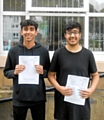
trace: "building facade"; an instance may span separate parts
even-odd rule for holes
[[[20,39],[20,22],[25,19],[30,19],[34,20],[38,22],[39,26],[38,30],[39,32],[35,39],[50,51],[50,57],[52,57],[53,52],[57,49],[65,45],[67,43],[66,42],[63,35],[63,27],[67,22],[71,20],[78,21],[82,26],[82,37],[80,41],[80,44],[89,49],[93,52],[96,60],[99,71],[102,72],[104,71],[102,64],[104,64],[104,12],[104,1],[102,0],[0,0],[0,67],[4,67],[5,61],[8,51],[10,48],[18,43]]]

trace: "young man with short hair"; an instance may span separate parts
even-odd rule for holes
[[[57,50],[55,52],[52,59],[51,65],[49,70],[48,77],[50,81],[53,85],[55,88],[55,103],[54,108],[55,106],[54,116],[55,120],[90,120],[90,103],[89,98],[95,90],[97,85],[99,81],[99,77],[96,66],[95,62],[94,57],[91,51],[83,47],[79,44],[79,41],[81,37],[81,27],[79,23],[75,22],[71,21],[73,22],[69,22],[65,27],[64,36],[67,42],[67,43],[64,47]],[[81,90],[77,93],[78,95],[75,94],[78,86],[74,86],[75,88],[74,90],[72,86],[71,88],[69,83],[69,87],[66,87],[67,82],[68,78],[69,75],[73,76],[77,79],[74,79],[74,81],[76,80],[77,81],[79,77],[84,78],[82,77],[90,78],[90,75],[92,78],[90,88],[88,85],[87,87],[89,88],[85,89],[79,89]],[[73,103],[73,101],[65,101],[65,97],[68,96],[72,96],[73,94],[80,98],[80,97],[85,99],[85,103],[86,104],[82,105],[76,103]],[[73,85],[76,83],[72,83]]]
[[[35,36],[37,35],[38,31],[37,32],[38,25],[35,21],[31,20],[25,20],[20,23],[21,27],[21,33],[23,40],[20,41],[19,44],[11,48],[8,54],[8,55],[4,70],[4,75],[8,78],[13,78],[13,112],[14,120],[25,120],[26,118],[27,110],[30,109],[32,117],[33,120],[45,120],[45,106],[46,98],[45,87],[44,78],[49,68],[50,64],[49,54],[47,50],[35,41]],[[30,61],[26,61],[25,59],[25,63],[29,62],[28,63],[29,69],[33,69],[32,73],[33,72],[34,74],[34,71],[39,74],[39,78],[38,79],[39,83],[37,83],[33,82],[33,84],[29,82],[32,80],[28,78],[25,79],[26,81],[28,79],[28,83],[25,84],[25,82],[22,84],[19,83],[19,74],[23,72],[26,68],[26,64],[20,64],[19,63],[19,57],[21,56],[27,56],[28,59],[30,57],[28,56],[39,56],[40,60],[39,59],[39,64],[31,63],[29,64]],[[37,79],[35,75],[34,78],[35,81]],[[35,57],[34,58],[34,60],[31,60],[34,61],[35,61]],[[27,75],[29,74],[28,72]]]

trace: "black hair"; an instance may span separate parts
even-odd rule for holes
[[[38,23],[32,20],[28,19],[26,20],[25,20],[20,23],[21,29],[25,26],[30,26],[28,25],[34,26],[37,31],[38,25]]]
[[[81,31],[81,25],[77,22],[73,21],[69,21],[65,26],[64,31],[65,34],[66,32],[66,30],[72,30],[74,28],[78,28],[80,33]]]

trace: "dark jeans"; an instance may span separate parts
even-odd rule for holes
[[[13,107],[13,112],[14,120],[25,120],[26,118],[28,108],[29,109],[30,109],[32,117],[33,120],[45,120],[45,102],[42,102],[33,106],[20,107],[14,106]]]

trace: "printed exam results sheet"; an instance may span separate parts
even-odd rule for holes
[[[78,76],[74,75],[68,75],[67,80],[66,87],[69,87],[73,89],[74,91],[74,93],[70,96],[66,96],[64,97],[64,101],[79,105],[84,105],[85,103],[85,99],[81,97],[79,93],[81,89],[82,90],[83,90],[87,89],[89,81],[89,78],[87,77]]]
[[[25,69],[23,72],[19,73],[19,84],[39,84],[39,75],[36,71],[35,65],[39,65],[40,57],[38,56],[19,56],[19,64],[24,65],[25,65],[26,68]]]

